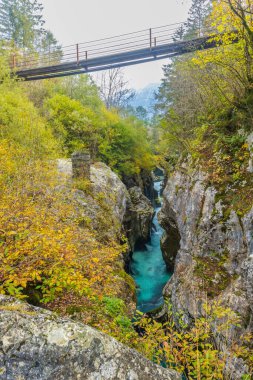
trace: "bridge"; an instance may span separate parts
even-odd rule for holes
[[[169,58],[199,50],[212,48],[218,46],[212,37],[216,36],[212,30],[206,29],[200,33],[191,36],[187,39],[176,39],[175,34],[184,24],[178,23],[121,35],[68,46],[54,49],[53,51],[48,50],[30,54],[25,53],[13,56],[12,63],[12,67],[17,76],[27,81],[39,80],[80,74],[133,65],[139,64],[162,59]]]

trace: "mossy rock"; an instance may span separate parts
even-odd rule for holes
[[[194,259],[196,263],[194,270],[194,274],[200,279],[203,280],[199,284],[200,290],[205,291],[209,298],[213,298],[219,295],[229,285],[233,278],[227,271],[224,265],[227,260],[228,256],[228,251],[225,250],[222,254],[214,252],[211,253],[209,257],[195,257]]]

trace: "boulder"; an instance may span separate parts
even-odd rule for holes
[[[61,318],[49,311],[43,310],[6,296],[0,295],[0,380],[12,380],[16,379],[29,380],[115,380],[180,380],[181,376],[173,370],[165,369],[149,361],[133,350],[123,345],[112,338],[86,325],[69,320],[65,318]]]

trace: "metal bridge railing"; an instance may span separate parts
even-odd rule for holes
[[[12,57],[11,65],[13,69],[20,70],[26,70],[62,64],[75,63],[78,65],[81,62],[102,57],[135,51],[145,49],[152,49],[159,46],[175,43],[175,36],[177,31],[184,26],[184,23],[176,23],[178,24],[167,25],[159,27],[142,30],[135,32],[91,41],[63,47],[52,50],[50,48],[46,51],[41,51],[30,53],[22,52]],[[190,34],[188,38],[192,40],[205,36],[210,35],[215,31],[208,27],[198,32]],[[180,41],[186,41],[185,37]],[[176,42],[180,42],[179,38]]]

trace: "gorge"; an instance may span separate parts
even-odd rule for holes
[[[101,74],[101,82],[88,74],[73,75],[72,64],[83,70],[85,64],[79,55],[83,48],[89,63],[91,50],[80,44],[74,46],[76,62],[70,59],[70,76],[65,77],[65,71],[59,72],[59,77],[36,81],[20,81],[12,70],[26,56],[40,61],[40,50],[45,51],[50,69],[61,70],[62,46],[50,31],[44,29],[45,22],[41,0],[0,0],[0,380],[253,380],[253,2],[249,0],[191,0],[188,17],[182,24],[175,24],[169,36],[173,44],[170,57],[162,68],[163,77],[150,102],[132,103],[134,92],[128,85],[123,71],[117,66]],[[169,17],[162,6],[131,8],[128,2],[110,9],[111,20],[103,15],[113,1],[109,0],[98,6],[94,16],[93,26],[105,24],[98,47],[106,45],[108,27],[126,27],[124,40],[128,46],[131,21],[137,21],[150,57],[162,45],[153,28],[142,32],[141,25],[148,26],[147,14]],[[213,49],[184,50],[185,44],[190,48],[195,35],[211,43]],[[147,71],[149,63],[136,66],[146,78],[147,85],[153,74]],[[62,3],[52,20],[61,22]],[[86,18],[92,18],[90,4],[85,4]],[[122,17],[124,5],[134,17]],[[130,53],[121,57],[135,57],[135,46]],[[77,12],[78,5],[72,5],[70,10]],[[170,8],[176,0],[167,3]],[[83,21],[79,27],[88,27]]]
[[[158,222],[157,215],[161,208],[160,204],[162,200],[161,195],[161,191],[164,177],[162,176],[155,179],[154,186],[158,199],[154,199],[155,209],[155,214],[153,218],[151,230],[151,235],[149,240],[142,249],[135,249],[131,257],[130,268],[130,273],[133,277],[137,286],[137,309],[144,313],[161,307],[163,303],[162,290],[171,275],[167,270],[162,254],[160,241],[163,231]]]

